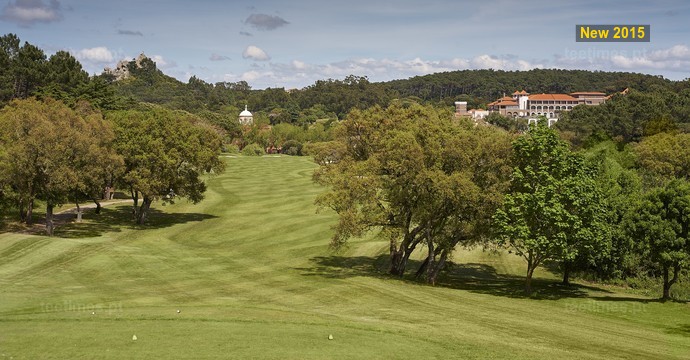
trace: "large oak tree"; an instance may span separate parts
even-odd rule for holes
[[[485,127],[475,128],[470,124],[454,124],[450,115],[419,105],[394,104],[386,109],[376,107],[363,111],[353,110],[337,130],[336,140],[314,149],[315,159],[321,164],[314,177],[318,183],[328,186],[329,190],[318,197],[317,204],[334,209],[340,216],[331,245],[336,248],[344,246],[349,238],[361,236],[369,230],[378,230],[389,241],[390,273],[397,276],[403,276],[408,266],[409,258],[417,248],[426,245],[427,258],[418,271],[430,284],[435,282],[439,272],[458,244],[467,244],[479,240],[486,231],[488,222],[506,187],[510,168],[507,164],[510,150],[510,135],[500,130]]]
[[[222,140],[214,130],[197,117],[185,112],[169,110],[157,107],[152,107],[146,110],[115,111],[107,115],[116,125],[116,132],[115,148],[124,158],[126,168],[122,180],[132,193],[137,224],[144,224],[150,207],[155,198],[170,202],[179,197],[188,199],[195,203],[202,201],[206,186],[201,176],[206,173],[217,173],[224,170],[224,164],[219,157],[222,147]],[[141,194],[141,205],[137,205]]]

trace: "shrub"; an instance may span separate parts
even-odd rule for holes
[[[239,148],[236,144],[225,144],[224,147],[223,151],[226,153],[233,154],[238,154],[240,153]]]
[[[295,140],[287,140],[282,146],[282,148],[281,153],[294,156],[303,156],[302,151],[303,145],[299,142]]]
[[[242,149],[242,154],[246,156],[261,156],[265,154],[265,150],[259,145],[255,143],[251,143],[253,144],[248,145]]]

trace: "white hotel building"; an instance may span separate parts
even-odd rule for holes
[[[467,110],[467,102],[455,102],[456,110],[456,116],[469,116],[476,120],[484,118],[493,112],[497,112],[504,116],[516,118],[527,118],[530,123],[537,121],[537,117],[542,116],[546,117],[550,125],[557,121],[563,111],[570,111],[573,107],[581,104],[588,105],[598,105],[606,101],[610,96],[600,92],[576,92],[568,94],[530,94],[523,90],[514,92],[511,97],[505,96],[487,105],[487,110]]]

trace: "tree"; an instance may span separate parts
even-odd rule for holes
[[[83,155],[72,159],[71,165],[75,170],[80,181],[72,186],[71,198],[75,203],[79,213],[79,198],[91,199],[97,205],[96,214],[100,213],[101,206],[99,201],[106,187],[114,188],[115,179],[121,175],[124,168],[123,158],[115,152],[113,145],[115,134],[111,123],[104,120],[101,113],[87,102],[81,100],[76,106],[76,112],[85,120],[84,127],[79,133],[75,145]]]
[[[0,106],[4,106],[7,102],[13,98],[14,94],[14,75],[13,71],[15,61],[20,48],[20,39],[14,34],[8,34],[0,37]]]
[[[124,157],[125,171],[121,181],[130,189],[134,203],[137,224],[144,224],[151,204],[156,199],[161,199],[165,202],[170,202],[179,197],[188,199],[194,203],[200,202],[207,187],[201,177],[205,173],[218,173],[224,171],[224,164],[218,157],[222,148],[222,141],[219,135],[209,126],[198,118],[188,113],[155,107],[142,111],[115,111],[106,116],[115,123],[115,150]],[[142,197],[142,204],[138,207],[139,193]]]
[[[47,71],[46,64],[46,56],[40,48],[25,42],[18,52],[16,57],[13,62],[12,66],[14,77],[14,93],[13,98],[25,99],[33,95],[35,91],[41,86],[45,84],[45,80]]]
[[[47,63],[47,73],[48,77],[47,81],[58,85],[60,89],[66,92],[73,92],[80,86],[88,82],[88,73],[82,69],[81,65],[69,52],[61,50],[50,56]]]
[[[317,205],[331,208],[340,216],[331,244],[336,249],[344,246],[349,238],[361,236],[367,231],[379,229],[381,235],[389,241],[390,266],[389,271],[394,276],[404,276],[409,258],[418,246],[425,244],[428,250],[427,259],[418,271],[428,282],[433,283],[457,244],[478,240],[486,227],[482,225],[489,219],[507,181],[509,169],[503,162],[509,152],[509,134],[488,128],[475,128],[468,124],[462,126],[454,125],[450,117],[440,117],[438,112],[430,108],[414,104],[409,106],[393,105],[385,109],[377,107],[362,111],[354,109],[336,131],[336,140],[309,149],[321,166],[313,175],[316,182],[328,186],[330,190],[317,197]]]
[[[652,269],[661,272],[663,279],[663,288],[662,299],[670,299],[670,289],[678,281],[681,270],[687,268],[690,260],[690,183],[680,180],[674,180],[663,187],[652,190],[636,210],[630,213],[627,222],[627,228],[631,236],[638,240],[638,250],[644,258],[648,260]],[[673,277],[669,277],[672,271]]]
[[[676,178],[681,179],[690,180],[690,154],[687,150],[690,146],[690,134],[675,134],[661,133],[644,139],[633,149],[638,157],[638,161],[641,168],[645,170],[647,174],[656,179],[648,179],[652,182],[656,184]]]
[[[619,152],[616,144],[612,141],[601,143],[587,151],[588,162],[597,169],[596,181],[597,187],[601,190],[606,210],[605,222],[610,240],[605,242],[605,249],[593,249],[583,252],[578,265],[580,270],[591,271],[600,279],[619,279],[637,275],[640,270],[641,263],[635,247],[635,241],[628,233],[627,225],[625,221],[630,212],[635,211],[643,197],[642,182],[638,173],[634,168],[634,156],[628,147]]]
[[[515,141],[513,157],[514,169],[509,192],[505,197],[503,207],[496,211],[494,218],[496,232],[500,244],[510,247],[527,261],[527,270],[525,288],[527,293],[531,293],[531,283],[534,270],[547,259],[561,261],[564,266],[564,283],[568,284],[569,264],[578,254],[580,249],[595,246],[602,238],[601,232],[604,213],[592,174],[584,165],[584,160],[581,156],[571,153],[566,143],[560,140],[556,132],[548,127],[544,122],[540,122],[525,135]]]
[[[92,190],[101,180],[101,187],[104,183],[103,172],[107,166],[117,166],[117,161],[109,147],[109,125],[104,122],[98,113],[87,114],[75,112],[60,102],[50,99],[39,101],[35,99],[15,100],[0,113],[1,136],[0,141],[5,156],[0,161],[5,182],[13,188],[22,217],[27,223],[31,225],[34,200],[39,199],[46,201],[46,230],[49,236],[53,234],[53,208],[68,201],[71,195]],[[116,163],[112,164],[104,164],[102,160],[104,156]]]

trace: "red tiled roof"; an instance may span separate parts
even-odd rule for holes
[[[552,101],[550,100],[567,101],[577,101],[578,99],[566,94],[538,94],[534,95],[530,95],[529,98],[530,101],[537,100],[547,100]]]
[[[517,106],[518,104],[517,102],[513,101],[503,101],[499,103],[496,105],[503,106]]]

